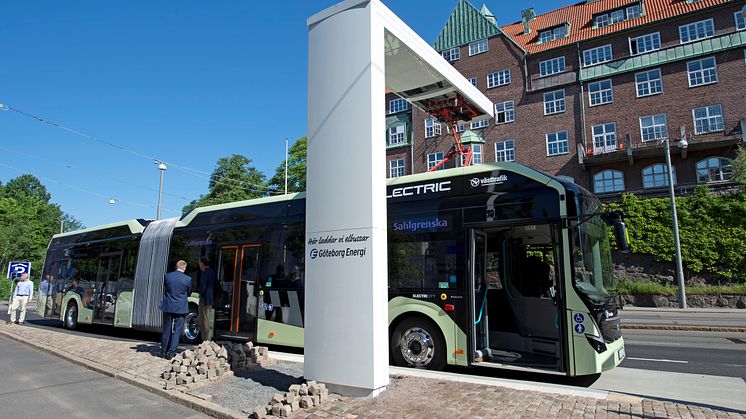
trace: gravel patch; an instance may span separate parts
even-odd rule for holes
[[[244,411],[251,412],[254,408],[266,405],[275,393],[280,393],[284,395],[292,384],[299,384],[304,381],[301,378],[303,374],[303,363],[283,361],[278,361],[273,365],[262,368],[258,368],[241,372],[232,377],[228,377],[200,388],[197,392],[212,395],[212,402],[239,412]]]

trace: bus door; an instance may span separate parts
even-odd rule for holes
[[[471,324],[473,325],[471,334],[472,340],[473,355],[476,360],[481,360],[485,354],[484,350],[489,348],[489,328],[487,298],[488,283],[487,280],[487,237],[485,233],[471,228],[470,233],[470,250],[469,275],[470,279],[469,284],[471,300],[472,312]]]
[[[215,311],[215,336],[240,337],[255,341],[257,316],[257,279],[259,272],[260,245],[256,244],[247,245],[225,246],[221,248],[217,280],[214,297],[215,303],[213,307]]]
[[[114,252],[112,253],[105,253],[100,256],[99,261],[98,273],[94,293],[94,297],[92,302],[93,308],[94,321],[110,324],[113,324],[117,295],[117,282],[120,276],[122,257],[122,252]]]

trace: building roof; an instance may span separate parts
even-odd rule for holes
[[[559,47],[568,45],[639,26],[675,17],[720,5],[734,2],[734,0],[703,0],[690,2],[685,0],[600,0],[590,3],[582,2],[539,15],[530,22],[531,30],[529,34],[524,34],[524,27],[521,21],[501,27],[501,30],[530,54],[537,53]],[[595,15],[638,3],[642,3],[642,16],[600,28],[593,28],[593,19]],[[539,34],[542,30],[569,23],[570,27],[568,36],[560,39],[544,43],[539,43]]]
[[[439,52],[500,34],[501,30],[497,25],[495,19],[485,5],[481,11],[477,9],[466,0],[459,0],[433,45],[435,49]]]

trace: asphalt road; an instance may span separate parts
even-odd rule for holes
[[[652,370],[734,377],[738,377],[746,381],[746,333],[695,332],[681,331],[635,330],[624,330],[625,347],[627,358],[622,362],[621,367]]]
[[[205,416],[185,407],[173,403],[146,391],[118,381],[0,336],[0,366],[3,378],[0,382],[0,416],[7,418],[94,418],[102,417],[121,418],[145,417],[150,418],[201,418]]]

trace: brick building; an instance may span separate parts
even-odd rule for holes
[[[496,119],[461,124],[462,140],[475,150],[475,163],[500,160],[513,160],[572,180],[609,199],[623,192],[655,194],[667,191],[662,139],[670,139],[676,188],[682,192],[701,182],[727,186],[732,175],[730,163],[746,129],[746,1],[718,0],[602,0],[582,2],[537,16],[532,9],[522,11],[521,21],[500,27],[486,5],[479,10],[465,0],[459,0],[434,44],[436,50],[496,104]],[[437,163],[454,143],[450,131],[394,95],[387,96],[387,176],[424,172]],[[685,149],[675,146],[683,135],[688,145]],[[450,168],[460,163],[456,161],[445,164]]]

